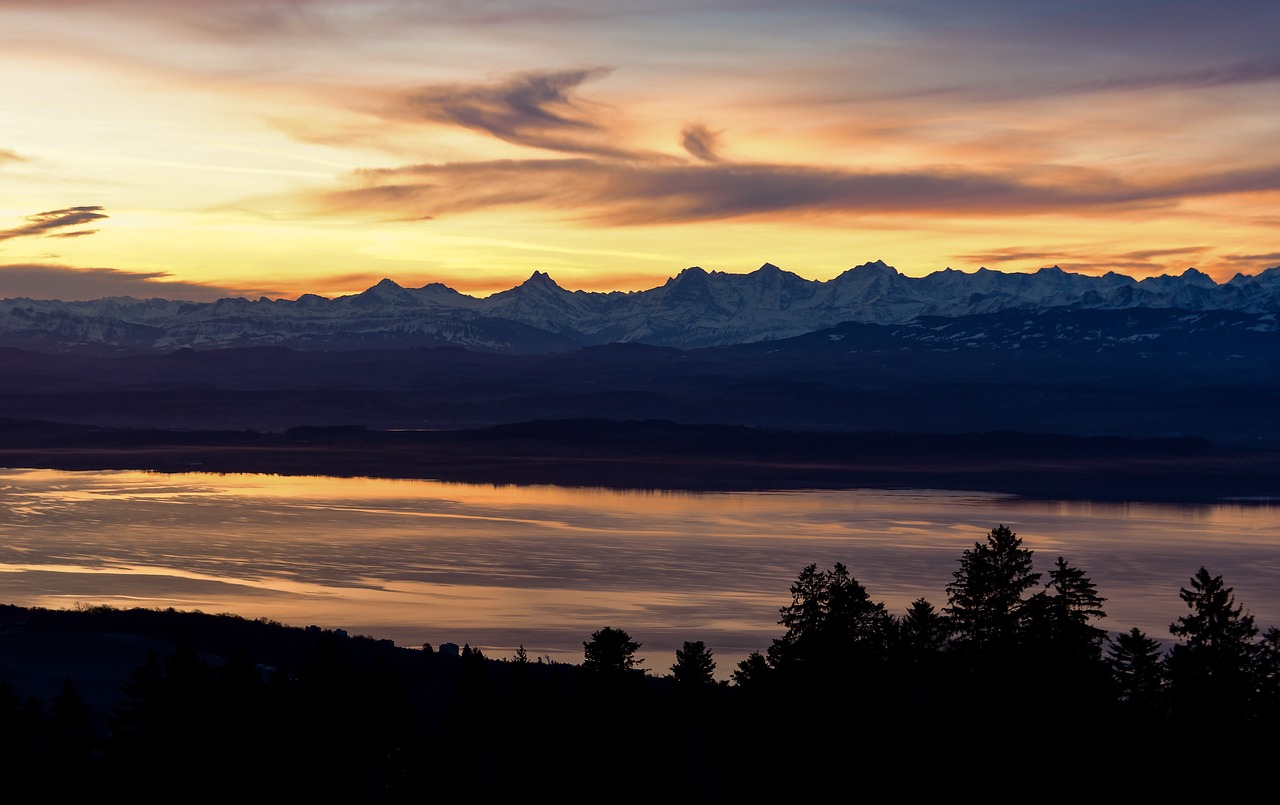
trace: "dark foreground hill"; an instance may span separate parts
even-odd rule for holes
[[[844,566],[802,569],[779,621],[786,633],[738,665],[731,684],[712,679],[713,659],[701,643],[687,642],[671,673],[634,668],[636,644],[621,630],[602,628],[585,640],[582,664],[487,657],[468,646],[404,648],[368,636],[197,612],[89,607],[61,611],[0,606],[0,773],[55,802],[88,797],[139,802],[291,801],[414,802],[465,795],[510,797],[557,790],[573,801],[598,801],[629,791],[717,800],[783,796],[799,785],[833,784],[941,798],[960,786],[993,801],[1021,798],[1050,780],[1075,781],[1128,798],[1194,793],[1231,798],[1253,791],[1274,755],[1275,728],[1280,722],[1280,632],[1259,630],[1217,578],[1200,569],[1184,597],[1194,605],[1181,641],[1165,656],[1138,630],[1112,637],[1090,624],[1103,600],[1083,573],[1060,560],[1043,592],[1029,594],[1030,557],[1012,533],[1000,526],[963,556],[947,612],[919,600],[900,618],[872,600]],[[1134,748],[1147,758],[1178,757],[1201,772],[1193,776],[1141,772]],[[993,587],[1025,593],[993,601],[968,595]]]

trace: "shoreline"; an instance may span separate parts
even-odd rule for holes
[[[119,470],[397,478],[469,483],[698,491],[747,491],[815,489],[942,489],[1007,494],[1036,499],[1259,505],[1280,504],[1280,451],[1222,449],[1193,440],[1128,440],[1029,434],[785,434],[708,426],[590,421],[535,423],[470,431],[367,431],[360,429],[298,429],[282,434],[164,431],[78,431],[47,439],[28,431],[25,438],[0,440],[0,466],[70,471]]]

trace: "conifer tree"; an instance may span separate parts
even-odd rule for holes
[[[1130,631],[1111,638],[1107,650],[1108,662],[1117,685],[1120,703],[1144,716],[1152,716],[1162,712],[1165,704],[1167,682],[1161,648],[1159,642],[1149,637],[1138,628],[1133,626]]]
[[[702,641],[685,641],[680,649],[676,650],[676,661],[670,668],[677,684],[682,688],[691,689],[708,687],[715,684],[714,673],[716,665],[711,652]]]
[[[1107,600],[1097,593],[1096,586],[1081,569],[1070,566],[1061,555],[1049,575],[1045,590],[1033,596],[1028,603],[1028,628],[1034,641],[1062,661],[1084,660],[1089,661],[1101,659],[1101,649],[1107,631],[1092,624],[1092,620],[1106,617],[1101,605]]]
[[[900,651],[908,661],[917,661],[938,655],[945,649],[950,632],[950,624],[944,615],[936,610],[925,598],[921,597],[912,602],[906,613],[897,623],[898,644]]]
[[[1202,566],[1190,580],[1190,587],[1181,589],[1179,594],[1191,611],[1169,626],[1171,633],[1183,640],[1172,648],[1169,659],[1169,674],[1175,710],[1182,717],[1193,720],[1238,721],[1247,717],[1254,699],[1256,647],[1252,640],[1259,634],[1253,617],[1234,601],[1233,588],[1225,586],[1222,576],[1213,576]]]
[[[780,624],[788,628],[786,634],[773,642],[768,653],[769,665],[794,669],[805,668],[827,672],[839,669],[852,670],[852,664],[885,657],[893,620],[881,603],[872,601],[865,588],[851,576],[846,566],[838,562],[828,571],[818,571],[813,563],[804,568],[791,588],[792,603],[780,609]]]
[[[605,627],[591,634],[591,641],[584,641],[584,670],[608,675],[617,674],[630,670],[643,663],[644,659],[638,659],[634,656],[642,644],[632,640],[625,630],[609,627]]]
[[[1016,645],[1026,600],[1023,595],[1039,582],[1040,574],[1032,571],[1032,551],[1022,547],[1022,540],[1004,524],[990,530],[985,543],[975,542],[973,548],[965,551],[960,560],[960,568],[953,573],[953,581],[947,586],[948,604],[944,611],[950,619],[957,641],[969,648],[1006,650]]]

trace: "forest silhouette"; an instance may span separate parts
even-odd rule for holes
[[[1001,524],[961,555],[940,607],[920,597],[901,615],[888,612],[843,564],[801,569],[778,616],[782,634],[737,664],[727,680],[717,680],[714,653],[702,640],[685,641],[669,670],[643,670],[642,644],[623,628],[604,626],[584,640],[581,664],[530,658],[522,645],[511,658],[492,658],[466,644],[399,648],[387,640],[227,615],[96,606],[62,610],[0,606],[0,634],[49,634],[72,645],[103,635],[149,641],[143,658],[117,690],[86,695],[68,675],[57,693],[41,698],[0,678],[0,769],[38,782],[49,798],[126,794],[133,800],[193,800],[419,802],[444,793],[528,794],[571,790],[577,799],[608,799],[632,790],[726,798],[813,786],[885,783],[904,793],[941,796],[976,787],[995,799],[1012,799],[1033,789],[1054,802],[1088,795],[1058,785],[1073,775],[1118,795],[1185,794],[1198,786],[1219,795],[1265,769],[1275,751],[1280,717],[1280,628],[1260,629],[1221,578],[1200,567],[1178,592],[1187,609],[1169,628],[1176,641],[1167,646],[1137,629],[1109,632],[1101,626],[1105,600],[1083,570],[1060,557],[1042,573],[1016,534]]]

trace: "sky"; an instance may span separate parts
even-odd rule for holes
[[[0,296],[72,300],[122,295],[197,300],[356,294],[385,277],[412,288],[436,281],[477,297],[512,287],[541,270],[569,290],[647,290],[690,266],[742,274],[769,262],[814,281],[878,259],[913,277],[948,268],[1029,271],[1052,265],[1089,275],[1114,271],[1140,278],[1198,268],[1220,282],[1280,264],[1280,3],[1264,2],[945,0],[759,2],[718,0],[568,2],[563,0],[0,0]]]

